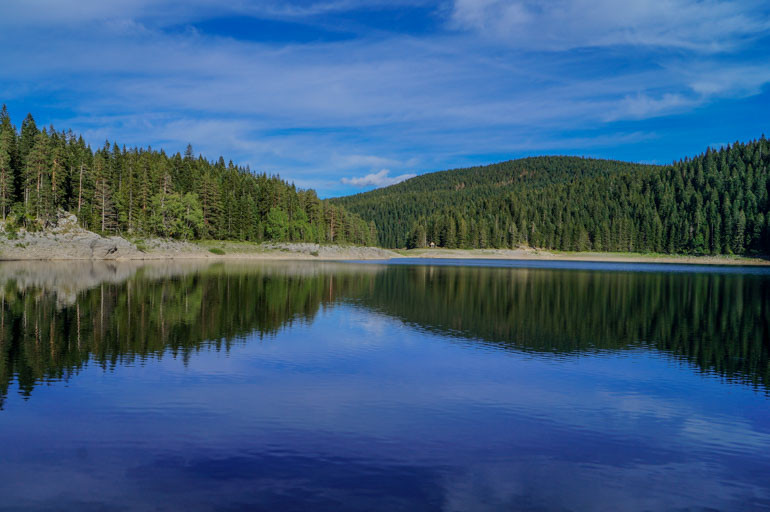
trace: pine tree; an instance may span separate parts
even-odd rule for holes
[[[49,198],[47,193],[49,189],[49,183],[47,174],[48,170],[48,144],[45,130],[36,134],[32,147],[27,155],[24,176],[24,202],[26,213],[32,218],[47,219],[50,212],[47,203]]]
[[[15,173],[12,165],[15,131],[11,125],[6,106],[4,104],[0,113],[0,209],[3,221],[5,221],[7,213],[13,201],[15,182]]]
[[[51,147],[49,148],[50,160],[50,167],[49,171],[50,181],[50,209],[55,212],[59,208],[65,205],[67,191],[65,187],[66,174],[65,161],[65,150],[61,142],[56,138],[51,138]]]
[[[94,186],[94,209],[93,213],[96,215],[95,222],[97,229],[103,233],[116,230],[116,215],[109,185],[107,162],[102,152],[97,152],[94,158],[92,175]]]
[[[28,156],[36,142],[36,138],[39,132],[34,119],[29,113],[22,123],[19,141],[19,149],[20,167],[25,168],[27,164],[27,160]]]

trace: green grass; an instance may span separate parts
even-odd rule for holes
[[[217,255],[222,255],[226,254],[224,250],[220,248],[215,247],[209,249],[210,252]]]
[[[194,240],[190,242],[195,244],[205,250],[211,250],[213,247],[224,251],[229,254],[248,253],[257,253],[266,252],[263,246],[259,243],[251,241],[217,240],[207,239],[209,240]]]

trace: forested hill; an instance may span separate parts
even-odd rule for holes
[[[666,166],[655,166],[570,157],[542,157],[521,159],[488,166],[426,174],[386,188],[332,200],[337,204],[378,225],[381,244],[387,247],[422,247],[434,241],[438,246],[471,248],[527,246],[561,250],[630,251],[694,254],[770,254],[769,174],[770,144],[764,137],[749,143],[738,143]]]
[[[484,219],[494,221],[495,213],[493,208],[498,208],[502,197],[523,186],[542,187],[578,179],[624,171],[641,171],[653,167],[625,162],[574,157],[551,157],[546,156],[520,159],[489,165],[424,174],[391,186],[355,195],[333,199],[332,203],[341,205],[367,219],[373,219],[378,227],[380,243],[386,247],[420,247],[425,245],[422,240],[449,247],[490,247],[495,246],[488,237],[484,239],[484,232],[495,226]],[[454,220],[455,228],[454,242],[450,234],[426,230],[426,236],[418,236],[419,240],[411,240],[412,232],[419,227],[449,230],[450,217]],[[511,245],[500,242],[501,247]],[[498,223],[498,230],[505,226]],[[445,223],[439,226],[435,221]]]
[[[168,155],[161,150],[121,147],[109,142],[94,151],[79,137],[70,132],[58,132],[53,127],[39,129],[31,115],[27,116],[18,132],[3,106],[0,116],[0,210],[5,230],[10,231],[23,227],[29,230],[41,229],[54,220],[60,209],[75,213],[83,227],[100,233],[139,236],[158,236],[191,239],[197,238],[260,241],[265,240],[284,241],[339,242],[373,245],[377,242],[375,225],[347,212],[343,207],[320,200],[313,190],[300,190],[276,176],[252,173],[249,169],[225,162],[221,156],[216,163],[195,155],[189,145],[185,154]]]

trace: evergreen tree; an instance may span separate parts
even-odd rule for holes
[[[24,175],[24,204],[26,212],[30,219],[36,218],[47,219],[50,213],[48,206],[49,199],[48,194],[49,188],[48,173],[49,169],[48,160],[48,147],[45,131],[36,133],[32,147],[27,154]]]
[[[22,168],[26,167],[28,156],[36,142],[36,138],[39,132],[34,119],[29,113],[22,123],[21,127],[21,131],[19,139],[19,151],[20,165]]]
[[[102,232],[115,231],[117,227],[116,222],[116,216],[109,183],[109,175],[108,162],[102,152],[97,152],[94,158],[92,175],[94,187],[94,207],[93,212],[96,216],[94,222],[96,229]]]
[[[269,239],[280,242],[287,241],[289,229],[289,221],[288,214],[284,211],[277,208],[271,208],[266,218],[265,227],[265,233]]]
[[[8,115],[6,106],[4,104],[0,113],[0,212],[2,212],[2,219],[5,221],[7,213],[13,201],[16,177],[15,176],[15,170],[12,168],[15,137],[15,130],[10,123],[10,119]]]

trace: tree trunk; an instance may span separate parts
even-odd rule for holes
[[[51,202],[54,207],[56,206],[56,169],[58,165],[58,162],[55,158],[52,168],[52,175],[51,179],[52,185],[52,195]]]
[[[102,189],[102,218],[101,229],[103,233],[105,230],[105,221],[106,199],[106,184],[103,180]]]
[[[82,200],[82,188],[83,174],[83,170],[84,164],[81,164],[80,168],[79,179],[78,200],[78,217],[80,217],[81,208]]]
[[[40,192],[41,182],[42,176],[40,171],[38,171],[37,175],[36,198],[36,216],[39,217],[40,215]]]
[[[132,217],[133,193],[132,186],[129,191],[129,200],[128,221],[128,231],[132,233]]]

